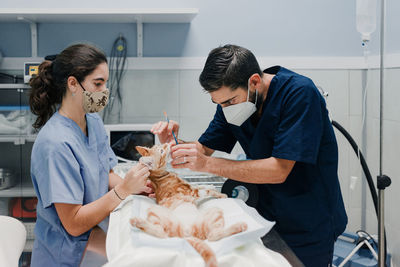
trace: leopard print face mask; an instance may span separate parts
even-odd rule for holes
[[[107,105],[109,97],[109,91],[110,90],[106,89],[104,90],[99,92],[95,92],[83,91],[83,106],[85,113],[94,113],[99,112]]]

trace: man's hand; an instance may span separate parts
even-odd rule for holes
[[[171,147],[171,156],[172,160],[171,164],[173,168],[188,168],[194,171],[206,171],[207,163],[209,157],[205,155],[196,143],[189,143],[187,144],[183,144],[175,145]]]
[[[157,135],[161,144],[167,143],[171,144],[175,144],[175,140],[172,134],[173,130],[175,135],[178,139],[179,125],[176,121],[170,120],[168,124],[166,121],[160,121],[152,126],[151,130],[150,130],[153,134]]]

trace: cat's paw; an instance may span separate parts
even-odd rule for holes
[[[142,228],[140,227],[143,226],[143,219],[142,219],[135,217],[133,218],[131,218],[130,221],[131,225],[138,228]]]
[[[243,222],[240,222],[236,224],[237,229],[238,231],[238,233],[246,231],[248,228],[248,227],[247,223]]]

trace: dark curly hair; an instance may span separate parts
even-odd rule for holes
[[[66,93],[68,76],[74,76],[80,83],[102,63],[107,63],[107,59],[105,55],[100,49],[88,44],[76,44],[68,47],[55,57],[54,61],[46,60],[41,63],[39,67],[38,75],[30,79],[30,83],[31,89],[29,99],[30,108],[33,114],[37,115],[37,119],[32,126],[37,129],[42,127],[56,111],[57,105],[61,104],[63,98]]]

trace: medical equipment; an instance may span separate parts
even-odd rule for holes
[[[349,232],[345,232],[340,236],[335,244],[335,255],[333,259],[333,266],[341,267],[345,266],[358,267],[377,266],[378,257],[377,252],[377,245],[375,240],[367,233],[363,231],[358,231],[354,234]],[[387,255],[387,262],[390,262],[390,255]]]
[[[172,129],[172,134],[176,143],[177,145],[178,143],[178,141],[176,136],[173,130]],[[168,124],[169,124],[169,119],[166,112],[165,111],[163,112]]]
[[[369,42],[371,38],[371,34],[375,31],[376,27],[377,0],[356,0],[356,26],[357,30],[361,35],[362,43],[363,47],[368,42]]]
[[[150,131],[152,127],[152,124],[107,124],[104,125],[107,135],[109,139],[109,143],[112,149],[120,162],[134,162],[138,160],[141,156],[136,150],[136,145],[142,146],[151,147],[155,144],[159,143],[158,139]]]
[[[24,83],[29,83],[30,79],[35,75],[38,75],[38,72],[40,63],[36,62],[25,62],[24,65]]]
[[[349,133],[337,122],[332,120],[332,125],[341,132],[348,141],[352,147],[357,156],[359,157],[362,168],[368,183],[374,205],[375,210],[378,218],[378,225],[381,218],[379,216],[381,207],[378,208],[378,198],[372,177],[363,155],[359,149],[356,143]],[[341,240],[339,236],[337,243],[336,241],[335,245],[334,258],[335,262],[334,263],[338,264],[345,260],[349,256],[348,260],[354,260],[350,254],[354,254],[357,252],[358,248],[351,243]],[[383,234],[382,238],[384,238],[378,242],[383,242],[382,244],[385,249],[385,253],[378,257],[383,257],[387,258],[386,247],[386,235],[383,229]],[[361,258],[362,263],[364,255],[357,253],[355,257],[356,259]],[[342,257],[344,250],[351,253],[346,257]],[[354,265],[355,266],[376,266],[376,261],[374,265]],[[379,178],[378,180],[378,189],[379,187]],[[338,266],[348,266],[346,265],[340,265]],[[368,264],[371,262],[368,259]]]
[[[354,140],[348,132],[336,121],[332,120],[332,125],[341,132],[348,141],[352,147],[360,161],[362,168],[367,180],[371,194],[375,209],[378,219],[378,228],[379,232],[378,236],[379,254],[378,261],[379,267],[385,267],[386,265],[387,254],[386,247],[386,235],[384,226],[383,213],[384,206],[383,205],[383,190],[391,184],[391,179],[387,176],[382,174],[382,170],[380,169],[380,175],[378,175],[377,180],[377,186],[379,190],[379,203],[378,198],[372,177],[363,155],[360,150],[358,146]],[[329,94],[319,87],[318,88],[321,94],[326,98]],[[382,160],[382,151],[380,151],[380,160]],[[382,102],[381,104],[381,117],[382,119]],[[382,133],[381,131],[380,140],[382,142]],[[383,162],[380,161],[380,168],[381,168]],[[382,93],[382,80],[381,82],[381,95]],[[382,125],[380,125],[381,130],[382,132]],[[382,94],[381,96],[381,102],[382,100]],[[382,143],[380,148],[382,149]],[[335,250],[334,256],[336,252]]]
[[[252,207],[256,207],[258,202],[259,194],[258,190],[257,185],[248,183],[241,182],[229,179],[227,179],[223,185],[221,191],[221,192],[226,194],[229,196],[228,197],[241,199],[248,205]]]

